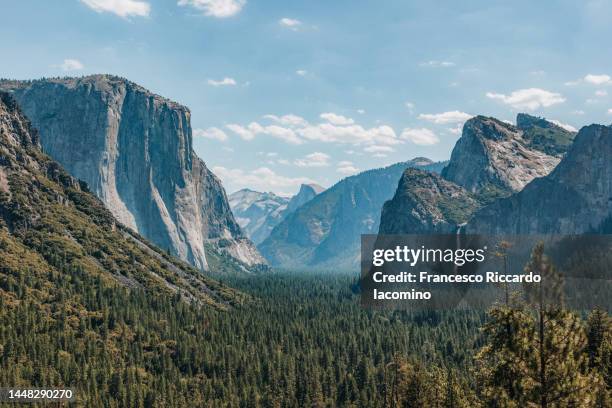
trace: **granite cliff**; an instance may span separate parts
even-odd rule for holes
[[[560,162],[560,157],[546,153],[544,148],[540,149],[541,143],[532,142],[536,138],[535,134],[542,129],[541,125],[553,124],[544,120],[540,123],[534,123],[527,132],[520,128],[490,117],[476,116],[465,123],[461,137],[457,142],[452,152],[448,166],[442,171],[442,175],[445,179],[461,186],[473,193],[478,193],[493,197],[506,196],[518,191],[535,178],[547,175]],[[564,129],[557,127],[551,128],[553,132],[566,133]]]
[[[0,276],[3,307],[9,310],[27,299],[28,306],[40,305],[40,313],[48,313],[48,325],[59,316],[50,305],[61,304],[63,313],[76,314],[72,319],[88,318],[95,314],[92,310],[80,309],[84,296],[67,297],[67,290],[77,287],[88,293],[106,294],[133,289],[157,296],[178,296],[188,302],[224,308],[233,303],[240,302],[245,296],[210,279],[192,267],[167,254],[124,226],[118,223],[101,201],[88,191],[86,184],[69,175],[61,166],[41,151],[39,135],[19,110],[16,103],[8,94],[0,92]]]
[[[490,204],[496,205],[501,198],[512,197],[529,185],[548,175],[558,164],[571,145],[576,134],[546,120],[525,114],[518,114],[517,127],[490,117],[476,116],[465,123],[461,137],[453,149],[449,163],[442,171],[441,176],[422,171],[407,169],[401,179],[394,197],[383,206],[379,234],[423,233],[453,233],[461,225],[470,220],[476,211]]]
[[[497,234],[525,234],[538,233],[553,234],[557,233],[570,234],[590,232],[604,232],[611,225],[612,213],[612,126],[591,125],[582,128],[561,162],[548,176],[533,180],[520,192],[509,197],[501,199],[478,211],[466,227],[466,232]]]
[[[122,78],[106,75],[96,75],[79,78],[51,79],[31,81],[5,81],[0,83],[0,88],[9,91],[40,133],[43,149],[76,177],[84,181],[120,222],[158,245],[200,269],[207,269],[205,246],[212,244],[248,265],[265,262],[252,244],[243,234],[233,216],[221,182],[196,155],[192,148],[192,134],[189,111],[186,107],[150,92],[140,86]]]

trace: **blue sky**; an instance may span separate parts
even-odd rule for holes
[[[327,187],[349,174],[421,156],[439,160],[448,159],[463,122],[472,115],[483,114],[514,121],[517,112],[529,112],[578,128],[586,124],[612,122],[612,53],[610,49],[612,2],[594,1],[379,1],[136,0],[3,1],[0,31],[0,76],[21,79],[45,76],[109,73],[120,75],[191,108],[195,150],[224,182],[229,193],[243,187],[293,194],[302,182],[317,182]]]

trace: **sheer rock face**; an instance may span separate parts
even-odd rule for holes
[[[189,111],[186,107],[154,94],[127,80],[112,76],[99,75],[81,78],[0,83],[0,87],[10,91],[22,109],[40,132],[43,149],[76,177],[86,182],[91,190],[101,199],[119,221],[149,239],[163,249],[167,249],[202,270],[207,267],[204,244],[208,242],[222,242],[224,250],[245,263],[252,264],[264,262],[252,244],[242,233],[231,212],[225,192],[220,181],[192,151],[192,135]]]
[[[437,174],[413,168],[407,168],[403,174],[393,198],[384,204],[381,217],[379,234],[412,234],[445,233],[454,233],[457,225],[465,223],[476,209],[480,207],[480,202],[470,193],[461,187],[451,182],[445,180]]]
[[[572,145],[563,159],[550,175],[534,180],[520,192],[510,197],[498,200],[477,212],[467,226],[466,231],[471,232],[495,234],[564,233],[579,233],[599,231],[604,223],[609,223],[612,215],[612,126],[592,125],[581,129]]]
[[[474,193],[491,193],[499,196],[507,195],[521,190],[534,179],[549,174],[559,162],[560,158],[546,153],[530,145],[530,141],[524,138],[524,131],[514,126],[493,118],[478,116],[467,121],[464,126],[462,135],[454,147],[449,164],[441,173],[444,178],[457,184]]]

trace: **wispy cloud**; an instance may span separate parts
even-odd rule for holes
[[[326,167],[330,165],[329,161],[331,157],[325,153],[319,152],[315,152],[305,156],[304,158],[298,159],[294,161],[294,164],[299,167]]]
[[[205,129],[193,129],[193,137],[199,137],[217,140],[223,142],[228,140],[227,134],[222,130],[216,127],[212,127]]]
[[[308,71],[301,69],[299,69],[295,71],[296,74],[300,76],[306,76],[308,73]]]
[[[278,174],[267,167],[260,167],[253,170],[246,170],[238,168],[232,169],[220,166],[217,166],[212,169],[215,174],[221,178],[224,184],[232,186],[236,189],[245,188],[247,187],[261,191],[276,191],[286,189],[296,189],[302,184],[317,182],[307,177],[289,177]]]
[[[84,65],[78,60],[74,59],[64,59],[62,64],[60,66],[61,70],[67,72],[72,71],[76,71],[84,69]]]
[[[296,31],[302,26],[302,22],[299,20],[291,18],[286,17],[279,19],[279,24],[282,26],[290,29]]]
[[[209,79],[208,78],[207,83],[212,86],[234,86],[238,83],[233,78],[229,77],[226,77],[220,80]]]
[[[334,113],[329,112],[319,115],[323,122],[314,124],[296,115],[285,115],[281,116],[269,114],[263,117],[273,121],[279,125],[263,125],[257,122],[252,122],[247,126],[236,124],[230,124],[225,126],[244,140],[252,140],[259,134],[270,135],[289,143],[300,144],[311,141],[318,142],[342,144],[348,144],[357,146],[386,145],[390,146],[405,143],[398,138],[394,130],[390,126],[382,125],[370,128],[366,128],[356,123],[353,119]]]
[[[288,126],[305,126],[308,122],[303,118],[293,114],[288,114],[280,116],[275,115],[271,114],[268,114],[263,116],[265,119],[269,119],[277,123]]]
[[[345,126],[354,124],[354,120],[350,118],[348,118],[344,116],[333,113],[323,113],[319,116],[323,119],[334,125]]]
[[[491,99],[498,100],[516,109],[520,109],[535,110],[542,107],[548,107],[565,102],[567,100],[561,94],[537,88],[530,88],[513,91],[510,95],[491,92],[486,93],[486,96]]]
[[[429,129],[425,128],[406,128],[401,132],[400,138],[407,140],[417,145],[426,146],[434,145],[439,143],[439,139],[435,133]]]
[[[463,123],[472,117],[473,115],[463,112],[455,110],[436,114],[420,114],[417,118],[424,120],[437,124],[456,124]]]
[[[584,77],[584,81],[591,84],[597,85],[612,84],[612,78],[608,75],[604,74],[600,75],[589,74]]]
[[[585,83],[593,85],[612,85],[612,77],[606,74],[587,74],[582,78],[575,80],[566,82],[565,85],[570,86],[574,86],[584,82]]]
[[[351,161],[342,161],[338,163],[337,162],[337,166],[336,171],[341,174],[346,175],[350,175],[355,174],[359,172],[359,169],[356,167],[354,165]]]
[[[571,132],[577,132],[578,130],[578,129],[571,125],[557,120],[552,119],[548,120],[553,123],[562,128]]]
[[[276,138],[284,141],[288,143],[298,145],[305,142],[298,137],[293,129],[288,128],[276,125],[263,126],[256,122],[252,122],[246,127],[236,124],[231,124],[225,125],[228,129],[235,133],[244,140],[249,141],[254,139],[259,134],[269,135]]]
[[[418,64],[422,67],[441,68],[445,68],[454,67],[456,64],[454,62],[448,61],[428,60],[430,61],[425,61]]]
[[[132,0],[79,0],[84,4],[98,13],[108,12],[114,14],[123,18],[127,18],[132,16],[143,17],[149,16],[151,8],[150,4],[146,1]]]
[[[204,15],[217,18],[225,18],[233,16],[239,13],[246,3],[246,0],[178,0],[178,6],[189,6],[203,13]]]

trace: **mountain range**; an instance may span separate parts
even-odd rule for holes
[[[405,171],[393,199],[386,203],[382,212],[380,233],[409,233],[454,232],[461,226],[466,233],[507,234],[573,234],[609,231],[612,219],[612,126],[592,125],[584,127],[576,134],[543,119],[519,113],[516,127],[491,118],[476,117],[466,122],[462,135],[454,149],[449,163],[440,176],[425,172]]]
[[[61,78],[30,81],[1,81],[0,88],[11,93],[25,114],[39,131],[43,150],[62,165],[71,175],[86,182],[90,190],[99,197],[119,222],[199,269],[208,269],[206,248],[212,245],[247,265],[266,263],[253,244],[243,233],[232,213],[222,184],[193,150],[189,108],[152,93],[140,86],[123,78],[109,75],[95,75],[80,78]]]
[[[333,270],[355,268],[359,263],[360,235],[378,232],[381,210],[384,203],[393,196],[400,178],[405,169],[414,167],[439,173],[446,163],[436,163],[424,158],[416,158],[409,161],[395,164],[384,168],[370,170],[346,178],[321,193],[289,215],[274,228],[268,237],[258,247],[263,256],[274,266],[285,268],[308,269],[326,269]]]
[[[309,201],[325,189],[317,184],[302,184],[298,193],[290,198],[277,195],[271,192],[259,192],[248,189],[243,189],[232,193],[229,197],[230,206],[235,216],[237,221],[247,235],[256,245],[264,241],[269,235],[273,228],[281,222],[284,218]]]

